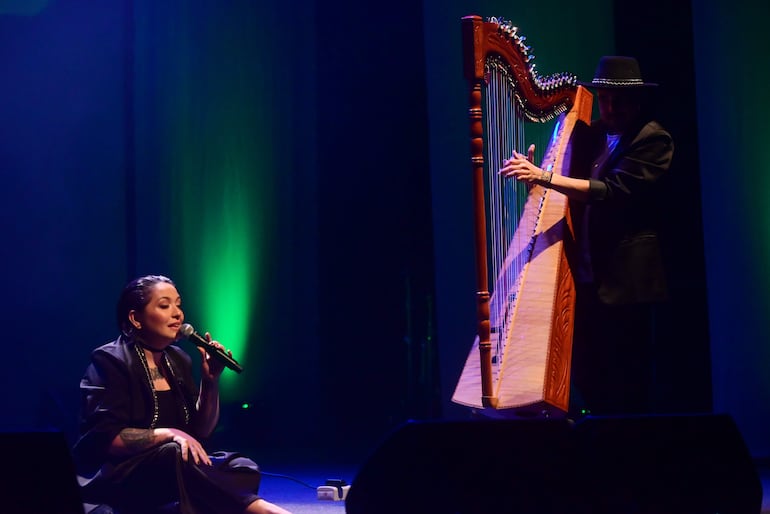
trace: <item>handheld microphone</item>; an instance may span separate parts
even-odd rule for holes
[[[207,353],[221,362],[230,369],[240,374],[243,370],[241,365],[224,351],[211,343],[204,337],[196,332],[192,325],[185,323],[180,328],[179,333],[199,347],[204,348]]]

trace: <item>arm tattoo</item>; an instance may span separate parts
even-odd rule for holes
[[[120,433],[119,436],[127,448],[133,451],[137,451],[149,448],[155,445],[155,438],[151,429],[124,428]]]

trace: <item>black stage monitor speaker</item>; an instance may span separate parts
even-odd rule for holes
[[[762,503],[762,485],[753,460],[735,423],[729,415],[704,414],[627,417],[606,417],[586,418],[575,427],[583,464],[586,491],[593,491],[597,498],[595,512],[636,512],[714,514],[759,514]]]
[[[62,432],[16,432],[0,433],[0,455],[3,459],[4,472],[0,484],[0,511],[4,514],[83,514],[84,510],[79,493],[74,467],[66,438]]]
[[[569,492],[561,489],[569,483],[568,464],[573,453],[570,423],[565,420],[477,420],[456,422],[409,422],[399,429],[376,450],[362,467],[352,483],[346,499],[346,512],[350,514],[473,513],[552,512],[567,514],[571,512],[565,502]]]
[[[757,514],[761,511],[762,489],[753,461],[732,419],[726,415],[686,415],[678,416],[615,417],[587,418],[577,423],[566,420],[485,420],[450,422],[408,422],[393,433],[360,468],[346,497],[347,514],[421,513],[442,514],[550,513],[557,514],[690,514]]]

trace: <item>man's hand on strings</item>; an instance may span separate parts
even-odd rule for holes
[[[507,160],[503,160],[503,166],[498,173],[506,177],[512,177],[519,181],[525,182],[529,184],[535,183],[538,179],[542,179],[545,171],[533,164],[534,157],[535,145],[533,144],[529,146],[526,156],[515,151],[514,150],[511,158]]]

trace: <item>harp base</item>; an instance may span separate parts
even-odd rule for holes
[[[569,417],[567,411],[546,402],[537,402],[532,404],[511,408],[501,409],[490,407],[475,407],[471,408],[471,416],[476,418],[499,419],[565,419]]]

